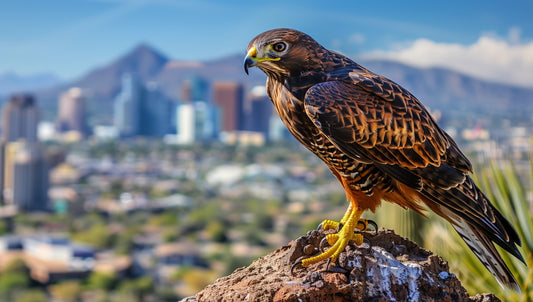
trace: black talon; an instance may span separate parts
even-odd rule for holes
[[[372,220],[360,220],[356,223],[359,225],[362,225],[362,228],[360,228],[360,231],[365,231],[369,229],[368,226],[371,224],[374,230],[375,234],[377,234],[378,227],[376,222]]]
[[[290,270],[291,276],[295,277],[294,272],[295,267],[299,266],[297,265],[302,265],[302,260],[306,258],[305,257],[301,257],[299,258],[291,265],[291,269]]]
[[[378,230],[378,226],[376,222],[372,220],[368,220],[368,223],[370,226],[371,224],[374,229],[374,233],[377,234]]]
[[[336,231],[339,232],[342,228],[343,224],[341,223],[339,223]],[[317,230],[322,230],[323,224],[323,222],[322,222],[318,225]]]
[[[330,271],[331,258],[328,258],[325,271],[329,271],[328,272]]]
[[[368,225],[368,221],[370,220],[358,220],[357,225],[362,227],[359,228],[358,226],[358,231],[363,231],[367,230]]]
[[[328,258],[327,264],[326,267],[325,272],[338,273],[347,273],[348,271],[348,270],[341,267],[340,266],[338,262],[339,260],[338,258],[335,262],[335,266],[331,267],[330,268],[331,262],[331,258]]]
[[[320,252],[324,252],[324,248],[326,247],[325,244],[328,243],[327,238],[328,237],[324,237],[321,241],[319,245],[319,248]]]

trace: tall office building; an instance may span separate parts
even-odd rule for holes
[[[46,160],[40,144],[37,138],[37,127],[40,116],[39,110],[33,97],[29,95],[15,95],[3,106],[0,124],[2,125],[2,140],[0,144],[2,159],[2,174],[0,187],[2,188],[1,196],[7,204],[14,204],[21,210],[29,211],[46,209],[48,197],[48,172]]]
[[[115,100],[114,123],[119,135],[123,137],[128,137],[140,135],[161,137],[168,133],[173,132],[171,119],[172,117],[172,102],[162,94],[155,83],[149,83],[145,87],[136,76],[129,74],[123,75],[122,90]]]
[[[44,157],[39,143],[24,143],[18,145],[18,149],[14,158],[13,171],[12,203],[16,205],[19,210],[26,211],[42,211],[47,209],[48,205],[48,196],[49,176],[48,165]]]
[[[273,106],[266,92],[266,86],[255,86],[251,91],[248,96],[247,100],[249,105],[246,109],[246,130],[262,133],[266,139],[269,135],[270,121],[272,115]]]
[[[197,76],[193,76],[182,84],[181,91],[181,98],[184,102],[188,103],[193,102],[207,102],[209,99],[209,85],[208,81],[201,77]]]
[[[178,106],[176,110],[177,120],[177,142],[180,144],[191,144],[200,141],[207,141],[215,138],[218,132],[218,111],[216,107],[204,102],[196,102],[194,103],[185,103]]]
[[[143,97],[141,99],[140,103],[139,120],[140,124],[138,132],[138,135],[162,137],[166,134],[173,132],[171,119],[172,119],[172,102],[162,94],[156,83],[150,81],[144,89]]]
[[[4,205],[5,203],[3,192],[4,192],[4,182],[5,184],[4,176],[5,178],[4,172],[6,167],[5,162],[6,142],[4,138],[0,138],[0,205]]]
[[[219,107],[221,114],[221,131],[229,132],[234,131],[244,130],[244,96],[242,84],[235,82],[215,82],[213,85],[213,96],[214,104]]]
[[[19,139],[24,139],[29,142],[37,142],[37,127],[40,117],[40,113],[32,95],[13,95],[8,102],[3,105],[1,118],[2,138],[4,138],[6,142],[11,142],[16,141]]]
[[[122,78],[122,84],[121,91],[115,100],[114,107],[114,124],[120,136],[126,137],[137,135],[140,127],[139,115],[140,113],[140,103],[143,96],[143,88],[139,80],[134,75],[128,74],[124,74]]]
[[[15,163],[17,155],[24,145],[26,141],[22,140],[6,143],[4,147],[4,156],[3,179],[3,188],[2,195],[4,199],[7,204],[12,204],[13,200],[14,176],[15,178],[14,171]]]
[[[85,97],[80,88],[74,87],[61,94],[59,101],[59,108],[58,117],[56,121],[56,130],[60,132],[76,131],[80,133],[82,137],[86,137],[89,133],[87,124],[85,102]]]

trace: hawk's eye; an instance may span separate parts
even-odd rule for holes
[[[284,42],[278,42],[272,45],[272,49],[277,52],[282,52],[287,48],[287,44]]]

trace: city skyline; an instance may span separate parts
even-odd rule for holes
[[[210,1],[147,1],[87,0],[72,2],[61,0],[42,2],[37,1],[7,2],[0,5],[0,32],[4,40],[0,43],[0,56],[4,62],[0,75],[9,71],[24,75],[50,71],[65,80],[69,80],[105,63],[135,45],[143,42],[153,45],[174,60],[208,60],[243,52],[249,40],[262,31],[276,27],[293,27],[309,33],[327,47],[349,55],[356,59],[366,57],[385,58],[423,67],[446,64],[453,69],[523,86],[533,86],[531,51],[533,47],[533,23],[527,15],[531,10],[532,3],[467,2],[423,3],[419,0],[406,3],[389,3],[385,8],[378,3],[354,2],[326,6],[317,1],[283,3],[275,1],[261,7],[242,1],[232,1],[221,3]]]

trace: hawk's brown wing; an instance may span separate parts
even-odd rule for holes
[[[345,153],[359,160],[374,163],[400,181],[416,189],[421,189],[421,178],[440,187],[447,188],[455,186],[464,180],[464,175],[472,170],[467,158],[461,153],[453,140],[438,127],[430,115],[420,102],[407,91],[395,83],[377,75],[364,77],[354,73],[345,81],[330,81],[315,85],[308,90],[305,97],[306,110],[309,116],[327,137]]]

